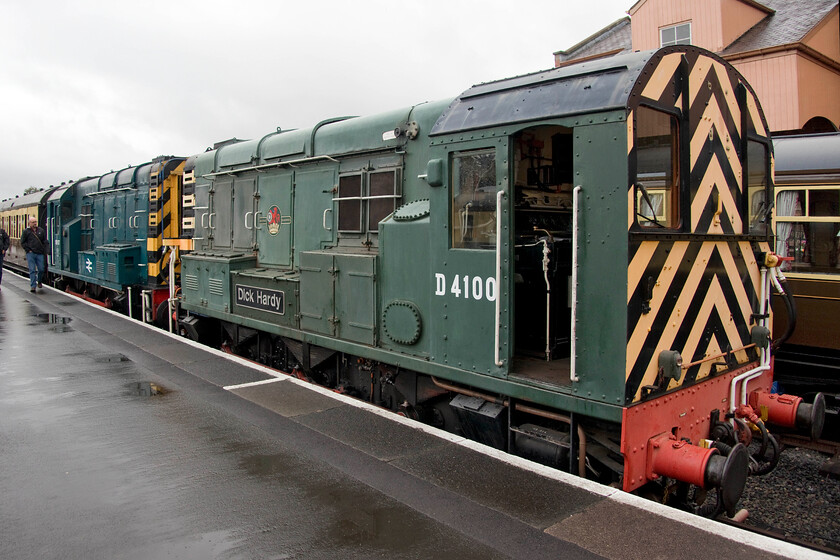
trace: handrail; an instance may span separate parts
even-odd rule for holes
[[[573,189],[572,238],[572,245],[571,312],[570,355],[570,382],[577,382],[581,380],[576,373],[576,338],[577,304],[578,268],[579,234],[579,226],[578,222],[579,208],[579,197],[583,187],[579,185]]]
[[[318,156],[308,157],[294,160],[282,161],[265,164],[243,168],[234,169],[205,174],[201,175],[201,178],[210,178],[225,175],[237,175],[235,174],[251,171],[259,171],[270,168],[286,166],[286,165],[293,166],[299,164],[317,161],[325,161],[339,162],[334,158],[327,155],[322,155]]]
[[[322,226],[324,230],[328,231],[332,231],[332,227],[327,227],[327,212],[332,213],[332,208],[326,208],[323,213],[322,220]]]
[[[501,275],[502,225],[502,220],[501,201],[505,194],[503,190],[497,191],[496,200],[496,268],[495,273],[496,287],[495,310],[495,340],[494,357],[496,366],[502,366],[503,362],[500,358],[500,351],[499,347],[500,341],[501,317],[501,296],[502,292]]]

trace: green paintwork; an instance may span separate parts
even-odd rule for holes
[[[313,252],[303,252],[300,258],[301,285],[300,302],[301,328],[308,331],[332,336],[336,335],[334,311],[335,307],[334,280],[334,262],[333,255],[329,253]]]
[[[575,165],[575,183],[582,186],[579,225],[585,236],[581,241],[579,254],[578,299],[577,373],[581,380],[573,389],[574,394],[600,401],[623,403],[625,367],[627,310],[626,300],[627,282],[627,166],[626,123],[622,111],[600,116],[599,123],[575,128],[575,142],[579,145],[586,145],[588,157],[578,155]]]
[[[370,117],[328,120],[312,128],[270,133],[259,140],[229,145],[196,157],[196,206],[209,205],[216,214],[212,243],[202,240],[200,211],[196,210],[196,246],[254,256],[233,277],[263,289],[284,291],[287,310],[282,316],[240,306],[228,307],[230,299],[211,302],[201,281],[194,295],[184,289],[185,308],[273,333],[549,406],[618,421],[624,386],[626,334],[627,176],[626,110],[616,110],[614,97],[608,110],[501,125],[489,128],[428,136],[451,101],[425,104]],[[542,125],[574,136],[574,184],[582,187],[578,333],[577,382],[554,378],[549,382],[528,377],[514,365],[515,270],[513,176],[514,136]],[[495,158],[496,190],[501,192],[501,275],[496,284],[496,250],[451,248],[451,157],[457,152],[492,149]],[[371,169],[398,169],[401,210],[380,222],[378,232],[348,234],[338,231],[337,187],[344,174],[361,174],[364,181]],[[252,252],[216,238],[222,225],[217,214],[230,196],[234,216],[252,211],[255,221],[231,226],[231,235],[254,233]],[[241,182],[255,180],[254,206],[237,205]],[[495,297],[500,303],[499,355],[500,365],[496,363]],[[194,267],[186,257],[183,266],[185,279]]]
[[[185,309],[200,312],[204,310],[211,310],[229,313],[232,307],[231,284],[230,277],[232,271],[249,268],[253,268],[256,263],[256,258],[252,255],[206,252],[198,252],[182,256],[181,266],[182,284],[182,305]]]
[[[257,215],[255,216],[256,242],[259,251],[258,258],[261,265],[285,268],[290,267],[293,259],[292,254],[292,210],[294,172],[290,170],[278,170],[258,176],[258,185],[259,198]],[[279,223],[269,223],[269,219],[273,219],[271,210],[276,208],[275,212],[281,217]]]
[[[251,317],[255,319],[291,328],[299,328],[300,317],[299,313],[298,294],[300,287],[300,273],[291,271],[282,272],[275,269],[256,268],[238,269],[230,272],[233,297],[232,314]],[[238,286],[244,286],[282,292],[284,296],[285,304],[283,311],[279,313],[258,309],[253,305],[243,305],[236,303],[242,298],[237,298],[236,291]]]
[[[142,283],[146,275],[145,268],[140,266],[141,253],[139,247],[135,244],[112,243],[103,245],[90,251],[78,251],[78,258],[79,269],[85,277],[99,284],[115,290],[121,290],[125,286],[136,285]]]

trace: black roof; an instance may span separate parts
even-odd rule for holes
[[[554,117],[559,117],[626,107],[630,92],[644,66],[657,51],[646,51],[587,61],[573,65],[474,86],[456,98],[438,119],[429,135],[437,135]]]

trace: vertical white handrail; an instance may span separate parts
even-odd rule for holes
[[[495,273],[496,287],[495,310],[495,338],[494,357],[496,366],[502,366],[503,362],[500,358],[500,347],[501,311],[501,296],[502,292],[501,275],[502,228],[502,219],[501,202],[505,192],[501,190],[497,191],[496,200],[496,268]]]
[[[174,332],[173,325],[173,319],[175,295],[175,280],[176,282],[175,270],[178,248],[179,247],[171,247],[169,263],[169,291],[168,308],[169,332]]]
[[[753,379],[760,376],[763,372],[770,369],[771,357],[771,344],[760,350],[760,355],[759,366],[737,376],[731,381],[730,392],[729,412],[734,415],[735,410],[739,404],[746,404],[747,400],[747,384]],[[770,280],[768,276],[772,277],[772,271],[768,272],[767,267],[762,267],[760,279],[760,295],[759,314],[760,318],[758,322],[760,326],[766,327],[768,323],[767,312],[767,307],[769,303],[770,293]],[[740,400],[737,396],[737,389],[739,384],[741,384],[741,389]],[[732,423],[734,427],[735,420],[733,415]]]
[[[570,345],[570,378],[571,382],[577,382],[581,379],[576,375],[576,333],[577,311],[578,263],[579,239],[579,226],[578,222],[579,206],[579,198],[582,188],[579,184],[573,190],[573,211],[572,254],[571,303],[571,322]]]

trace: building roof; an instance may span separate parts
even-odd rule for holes
[[[561,64],[566,61],[583,59],[594,56],[615,54],[632,51],[632,43],[630,17],[625,17],[616,21],[575,45],[567,50],[554,53],[556,62]]]
[[[732,54],[757,50],[777,46],[801,42],[809,32],[827,16],[831,10],[839,5],[837,0],[763,0],[761,3],[774,11],[724,49],[720,54],[725,57]]]
[[[768,12],[768,15],[719,53],[725,57],[744,52],[748,52],[783,45],[799,43],[838,5],[838,0],[763,0],[759,3],[752,0],[742,0]],[[631,17],[625,17],[610,24],[567,50],[555,51],[555,63],[559,66],[572,61],[632,51]],[[632,6],[628,13],[634,13],[634,9],[642,3],[641,0]]]

